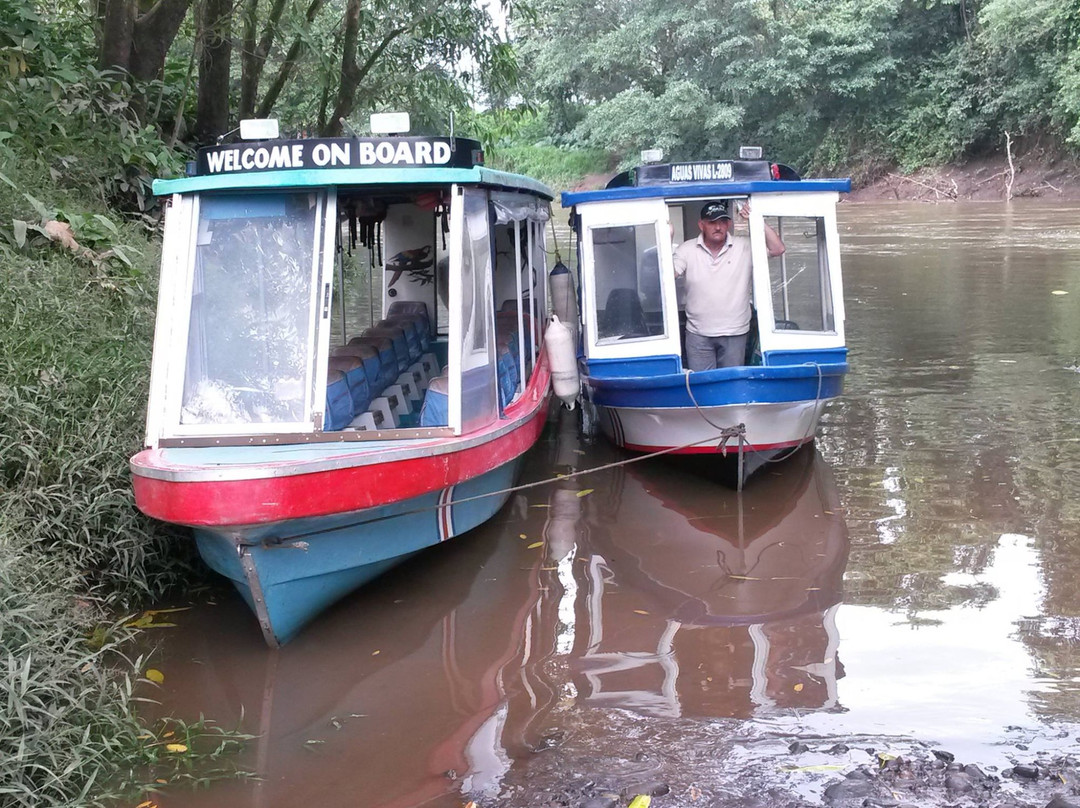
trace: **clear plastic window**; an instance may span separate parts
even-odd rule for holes
[[[766,223],[771,225],[780,236],[786,248],[783,254],[769,260],[775,331],[790,330],[806,332],[829,333],[836,331],[826,244],[824,220],[820,217],[766,217]]]
[[[494,346],[490,332],[493,328],[494,308],[491,280],[492,242],[486,193],[467,189],[463,196],[462,283],[462,428],[466,431],[477,428],[496,418],[498,411]]]
[[[657,246],[657,226],[655,222],[635,225],[591,228],[596,298],[597,343],[665,335],[662,293]]]
[[[284,194],[204,195],[200,203],[181,415],[183,425],[223,424],[296,423],[307,419],[308,396],[312,388],[315,236],[318,211],[317,195],[305,193]]]

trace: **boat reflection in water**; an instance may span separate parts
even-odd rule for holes
[[[838,637],[835,622],[848,550],[848,536],[832,475],[824,460],[812,449],[804,450],[742,494],[710,489],[707,482],[676,469],[639,465],[624,467],[617,482],[591,504],[598,512],[590,518],[592,555],[579,572],[584,579],[578,604],[579,623],[587,628],[576,637],[574,666],[578,690],[590,703],[631,709],[655,716],[746,717],[765,708],[828,708],[837,704],[836,682],[844,673],[837,656]]]
[[[847,554],[847,536],[830,470],[814,451],[804,451],[741,495],[661,464],[635,465],[528,490],[498,519],[462,538],[449,553],[437,548],[338,606],[284,649],[267,649],[249,630],[239,603],[178,615],[191,628],[174,629],[158,662],[166,677],[161,696],[166,711],[189,719],[204,714],[258,735],[245,762],[259,780],[215,783],[208,791],[155,796],[159,806],[377,806],[460,805],[462,798],[493,798],[509,772],[548,744],[567,712],[613,707],[661,716],[744,716],[771,707],[828,708],[836,703],[836,680],[841,674],[833,618]],[[571,413],[535,449],[533,475],[602,465],[613,450],[605,444],[583,451]]]

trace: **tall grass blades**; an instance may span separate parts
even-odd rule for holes
[[[121,607],[162,595],[184,570],[168,530],[142,517],[133,506],[127,460],[141,442],[153,315],[151,290],[145,281],[120,276],[102,284],[99,271],[58,253],[36,258],[9,255],[0,272],[0,458],[0,517],[5,544],[76,576],[78,589]]]
[[[114,238],[140,259],[137,264],[88,260],[42,241],[17,250],[0,244],[0,806],[96,806],[146,780],[189,778],[207,753],[162,754],[168,744],[139,724],[133,691],[142,662],[123,657],[131,631],[101,630],[111,616],[138,606],[199,577],[189,558],[190,541],[178,541],[172,530],[147,519],[134,508],[127,458],[141,445],[153,320],[156,250],[140,224],[119,226]],[[0,184],[0,208],[30,219],[26,196]],[[76,210],[79,200],[48,187],[35,193]],[[4,166],[4,174],[22,189],[34,169]],[[200,729],[193,734],[210,736],[216,754],[237,736]]]

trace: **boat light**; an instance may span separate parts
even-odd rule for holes
[[[664,153],[662,149],[649,149],[641,151],[640,155],[642,163],[646,164],[653,163],[658,163],[662,161],[664,157]]]
[[[245,119],[240,121],[239,130],[241,140],[270,140],[279,138],[279,123],[277,119]]]
[[[370,117],[370,129],[372,134],[406,134],[411,130],[410,115],[406,112],[394,112],[392,113],[373,113]]]
[[[763,150],[761,146],[741,146],[739,152],[740,159],[751,160],[761,160],[763,155]]]

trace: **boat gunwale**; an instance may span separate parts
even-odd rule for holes
[[[639,376],[595,376],[584,374],[585,381],[592,387],[626,390],[633,389],[651,389],[675,387],[685,388],[688,375],[691,388],[728,382],[781,380],[808,378],[818,375],[826,376],[842,376],[849,372],[849,362],[833,363],[810,363],[744,366],[698,371]]]

